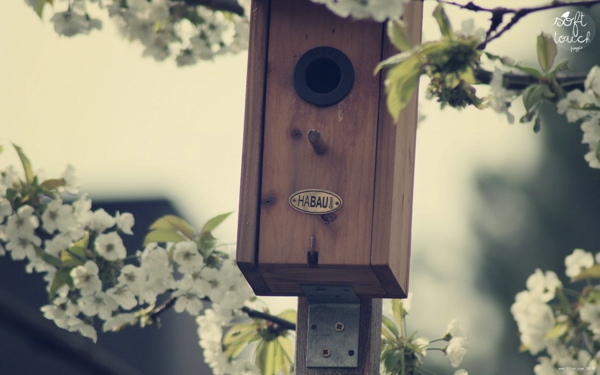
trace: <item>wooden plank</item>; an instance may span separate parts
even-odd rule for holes
[[[359,335],[358,364],[358,368],[306,368],[306,349],[308,325],[308,299],[301,296],[298,300],[298,315],[296,337],[296,375],[375,375],[379,373],[381,342],[382,303],[381,299],[361,299]]]
[[[385,89],[382,83],[377,143],[378,152],[377,158],[371,263],[383,286],[391,297],[405,297],[408,289],[413,186],[417,115],[418,106],[417,99],[418,88],[411,100],[401,113],[397,126],[388,112],[385,100]],[[404,18],[412,44],[416,44],[421,42],[422,2],[412,1],[406,6]],[[397,53],[386,37],[382,59]],[[385,80],[385,72],[380,79]]]
[[[269,291],[256,267],[258,247],[259,200],[260,196],[262,148],[265,92],[265,81],[267,65],[268,28],[270,0],[252,0],[250,20],[248,64],[247,71],[246,102],[242,156],[242,170],[241,179],[236,256],[237,263],[257,294]]]
[[[343,19],[334,15],[323,6],[304,0],[272,0],[269,43],[263,169],[259,265],[285,265],[306,266],[312,237],[316,238],[316,249],[319,253],[319,265],[370,265],[371,224],[379,83],[372,75],[372,69],[380,59],[381,25],[374,22]],[[293,84],[293,72],[296,61],[308,50],[323,45],[339,49],[351,59],[355,72],[354,87],[348,96],[338,104],[324,108],[317,107],[302,100],[295,91]],[[344,202],[341,209],[335,213],[336,220],[327,224],[317,215],[309,215],[295,211],[288,203],[288,197],[298,190],[316,188],[331,191],[341,196]],[[320,156],[313,151],[307,139],[307,133],[312,129],[318,129],[329,147],[329,152]]]
[[[270,290],[280,295],[303,295],[300,284],[336,284],[351,285],[355,293],[361,297],[385,297],[386,293],[380,284],[371,267],[367,266],[357,267],[333,268],[329,267],[309,268],[275,267],[266,268],[261,266],[259,269]]]

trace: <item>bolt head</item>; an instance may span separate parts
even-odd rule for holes
[[[339,322],[335,323],[335,330],[339,332],[342,332],[345,328],[344,324],[342,322]]]
[[[321,353],[322,357],[326,358],[330,356],[331,354],[331,350],[329,348],[325,347],[321,349]]]

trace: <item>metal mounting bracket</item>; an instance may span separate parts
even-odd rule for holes
[[[306,367],[356,368],[358,364],[359,325],[360,319],[360,301],[350,286],[330,285],[301,285],[302,289],[309,302],[306,362]]]

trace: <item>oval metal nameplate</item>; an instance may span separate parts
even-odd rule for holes
[[[343,204],[341,197],[335,193],[324,190],[316,189],[306,189],[295,192],[289,197],[289,202],[292,207],[298,211],[309,214],[326,214],[334,212],[341,208]]]

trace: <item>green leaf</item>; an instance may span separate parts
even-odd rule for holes
[[[410,51],[413,47],[409,39],[407,31],[405,26],[403,22],[399,20],[389,20],[387,26],[387,33],[389,38],[391,42],[398,50],[403,51]]]
[[[292,368],[294,355],[292,347],[292,343],[289,337],[285,336],[279,336],[276,340],[279,346],[281,353],[280,369],[282,370],[284,374],[289,374]],[[276,371],[279,372],[279,370]]]
[[[582,271],[579,275],[571,279],[571,282],[576,282],[587,278],[600,279],[600,264],[596,264],[591,267]]]
[[[227,217],[233,213],[234,212],[231,212],[223,214],[214,217],[207,221],[201,231],[201,237],[204,238],[208,235],[222,223]]]
[[[541,129],[541,116],[538,115],[535,119],[533,129],[534,133],[537,134]]]
[[[57,291],[64,285],[67,284],[71,288],[73,288],[73,281],[70,275],[70,270],[71,272],[72,267],[60,267],[56,272],[53,280],[50,287],[49,292],[49,300],[52,301],[56,296]]]
[[[556,66],[545,76],[549,78],[554,78],[558,72],[562,71],[569,70],[568,65],[568,61],[569,60],[566,59],[562,60],[558,63],[557,62]]]
[[[174,215],[165,215],[154,222],[149,228],[151,230],[159,230],[178,231],[182,233],[188,239],[193,239],[195,235],[195,231],[192,226],[182,219]]]
[[[552,36],[543,32],[537,37],[537,53],[538,61],[544,72],[548,72],[552,67],[555,58],[557,53],[557,49],[556,44]]]
[[[62,179],[49,179],[45,181],[41,184],[40,185],[41,188],[49,190],[54,190],[60,187],[62,187],[66,185],[66,181],[65,180],[61,178]]]
[[[290,322],[296,323],[297,319],[297,311],[293,309],[288,309],[278,314],[277,316]]]
[[[13,145],[18,154],[23,166],[25,174],[27,184],[32,184],[34,180],[35,176],[31,163],[20,147],[14,144]]]
[[[178,232],[172,230],[162,229],[157,229],[148,233],[144,239],[143,246],[145,246],[150,243],[156,242],[158,243],[175,242],[179,242],[184,241],[187,239]]]
[[[544,86],[546,85],[540,84],[533,84],[528,86],[523,93],[523,103],[527,111],[530,112],[534,106],[535,106],[542,100],[542,96],[544,92]]]
[[[450,39],[454,39],[455,36],[450,22],[445,12],[441,3],[436,6],[434,10],[433,15],[437,22],[439,26],[441,34],[446,38]]]
[[[518,69],[529,75],[533,76],[539,79],[543,78],[542,77],[542,73],[536,69],[535,68],[519,66],[520,65],[514,65],[514,68]]]
[[[389,58],[382,61],[377,65],[374,71],[374,75],[377,75],[378,72],[383,69],[387,69],[392,68],[398,65],[408,59],[411,55],[411,53],[407,52],[402,52],[404,53],[397,54],[390,57]]]
[[[37,246],[34,245],[35,252],[38,257],[39,257],[47,263],[54,266],[58,268],[62,267],[64,265],[61,259],[46,252]]]
[[[387,370],[390,371],[397,367],[400,362],[402,361],[404,354],[402,350],[394,350],[390,352],[389,352],[383,362]]]
[[[283,339],[288,339],[284,337],[280,337],[276,340],[270,341],[269,342],[262,340],[258,347],[256,354],[256,365],[261,371],[261,375],[276,375],[281,369],[285,374],[289,374],[291,365],[290,357],[291,351],[291,343],[288,345]]]
[[[565,322],[560,322],[556,324],[555,324],[553,328],[547,333],[544,336],[544,338],[552,339],[556,339],[562,336],[567,332],[569,327],[567,323]]]
[[[53,4],[53,0],[33,0],[31,5],[32,5],[36,14],[41,18],[42,18],[42,15],[45,4],[48,3],[52,5]]]
[[[252,341],[255,341],[258,337],[258,326],[253,323],[249,324],[239,324],[231,327],[223,337],[223,343],[226,347],[225,354],[231,359],[236,358],[243,349]]]
[[[400,299],[392,299],[392,309],[397,327],[402,327],[402,322],[404,315],[404,310],[402,302]]]
[[[396,341],[396,338],[400,336],[397,326],[395,325],[393,321],[386,316],[382,316],[382,333],[388,340],[392,341]]]
[[[420,74],[421,76],[419,57],[414,55],[389,71],[385,82],[387,95],[387,107],[395,122],[397,123],[401,110],[407,105],[418,85]]]
[[[76,242],[67,250],[61,250],[61,260],[65,266],[69,266],[72,267],[84,264],[87,259],[87,254],[86,252],[89,241],[89,234],[87,231],[83,238]]]

